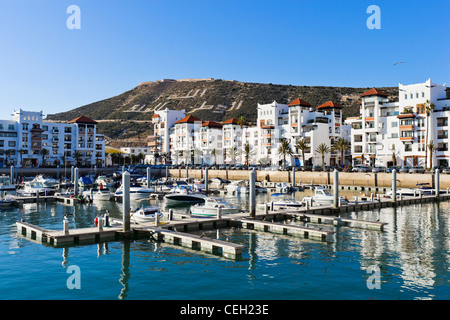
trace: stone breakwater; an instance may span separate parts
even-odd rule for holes
[[[339,172],[339,184],[342,186],[357,186],[391,188],[392,184],[392,173],[373,173]],[[295,171],[295,183],[298,184],[308,185],[312,184],[327,185],[333,184],[333,172],[309,172]],[[397,188],[415,188],[417,184],[424,183],[428,183],[434,187],[435,174],[429,173],[419,174],[397,173]],[[292,171],[256,171],[256,181],[284,182],[293,183],[293,175]],[[249,171],[245,170],[208,170],[209,179],[217,177],[229,180],[249,180]],[[440,190],[450,188],[450,174],[444,174],[440,173]],[[190,169],[188,172],[190,178],[201,179],[205,178],[205,170],[198,170]],[[178,178],[186,178],[186,169],[171,169],[170,172],[171,177]]]

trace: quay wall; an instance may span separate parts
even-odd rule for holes
[[[392,184],[392,173],[375,173],[339,172],[339,185],[348,186],[357,186],[378,187],[391,188]],[[306,185],[312,184],[327,185],[333,184],[333,172],[307,172],[295,171],[295,183]],[[397,173],[397,188],[415,188],[418,183],[428,183],[432,186],[434,186],[435,175],[430,173],[419,174]],[[293,183],[293,176],[292,171],[257,171],[257,181],[264,181]],[[208,170],[209,179],[217,177],[229,180],[249,180],[249,171],[245,170]],[[440,173],[440,189],[450,188],[450,174],[444,174]],[[206,176],[204,170],[197,170],[191,169],[188,171],[189,177],[197,179],[202,179]],[[186,178],[186,169],[170,169],[170,175],[175,178]]]

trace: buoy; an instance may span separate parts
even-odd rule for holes
[[[98,217],[96,217],[94,221],[94,224],[96,228],[98,225]]]

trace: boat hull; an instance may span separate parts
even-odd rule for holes
[[[197,207],[199,208],[195,208],[191,209],[191,215],[196,216],[206,216],[208,217],[217,216],[217,209],[215,208],[205,208]],[[222,214],[227,214],[238,213],[240,209],[236,208],[222,208]]]

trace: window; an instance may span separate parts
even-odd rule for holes
[[[407,100],[407,94],[405,94],[405,100]]]
[[[14,141],[9,141],[8,144],[9,147],[15,147],[16,146],[16,142]]]
[[[16,129],[15,128],[14,124],[9,124],[8,126],[8,130],[12,131]]]
[[[405,144],[405,151],[412,151],[412,144]]]
[[[425,94],[426,93],[422,92],[422,98],[426,97],[425,96]]]
[[[392,122],[391,125],[391,127],[395,128],[393,127],[398,127],[398,122]]]

